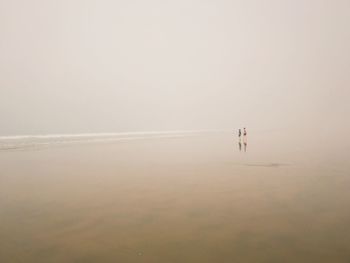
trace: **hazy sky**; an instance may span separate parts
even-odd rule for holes
[[[0,135],[58,133],[136,131],[145,130],[202,129],[236,128],[244,125],[252,128],[329,127],[349,130],[350,101],[350,0],[196,0],[179,0],[175,1],[157,0],[0,0]]]

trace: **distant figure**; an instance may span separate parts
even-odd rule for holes
[[[239,151],[241,151],[242,147],[241,141],[239,141]]]
[[[240,128],[238,132],[239,141],[241,141],[241,137],[242,133]]]
[[[247,141],[247,132],[245,127],[243,130],[243,142],[246,143]]]
[[[245,127],[243,130],[243,139],[244,147],[244,151],[246,151],[247,145],[247,132]]]

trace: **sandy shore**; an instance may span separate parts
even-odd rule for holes
[[[155,138],[135,141],[99,142],[87,144],[76,144],[25,150],[0,152],[0,263],[27,262],[118,262],[122,263],[137,262],[164,263],[169,262],[221,262],[331,262],[350,262],[350,190],[350,171],[341,153],[333,154],[326,151],[311,153],[292,145],[276,144],[266,140],[249,138],[246,151],[243,144],[240,152],[237,138],[228,134],[214,134],[174,138]]]

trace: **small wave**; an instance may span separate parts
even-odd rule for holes
[[[220,132],[217,130],[188,130],[184,131],[159,131],[137,132],[106,133],[93,133],[71,134],[60,134],[38,135],[3,136],[0,136],[0,151],[10,151],[47,147],[52,145],[65,144],[79,143],[100,142],[134,140],[157,138],[183,137],[203,133]]]
[[[256,167],[261,167],[272,168],[276,168],[284,166],[289,166],[289,164],[281,163],[262,163],[260,164],[244,164],[245,166]]]

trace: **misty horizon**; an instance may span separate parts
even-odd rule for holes
[[[0,33],[2,40],[0,47],[1,89],[0,106],[1,136],[32,134],[83,133],[212,129],[234,129],[244,126],[254,129],[287,129],[293,132],[318,129],[328,134],[334,130],[345,134],[350,128],[343,115],[350,112],[348,101],[350,78],[348,73],[350,58],[348,48],[350,44],[349,19],[348,13],[350,6],[349,1],[256,1],[187,1],[167,2],[154,0],[145,2],[141,1],[25,1],[15,0],[0,2]]]
[[[350,93],[350,0],[180,0],[176,1],[156,0],[0,0],[0,222],[0,263],[96,262],[189,263],[237,262],[336,263],[350,262],[350,190],[349,135]]]

